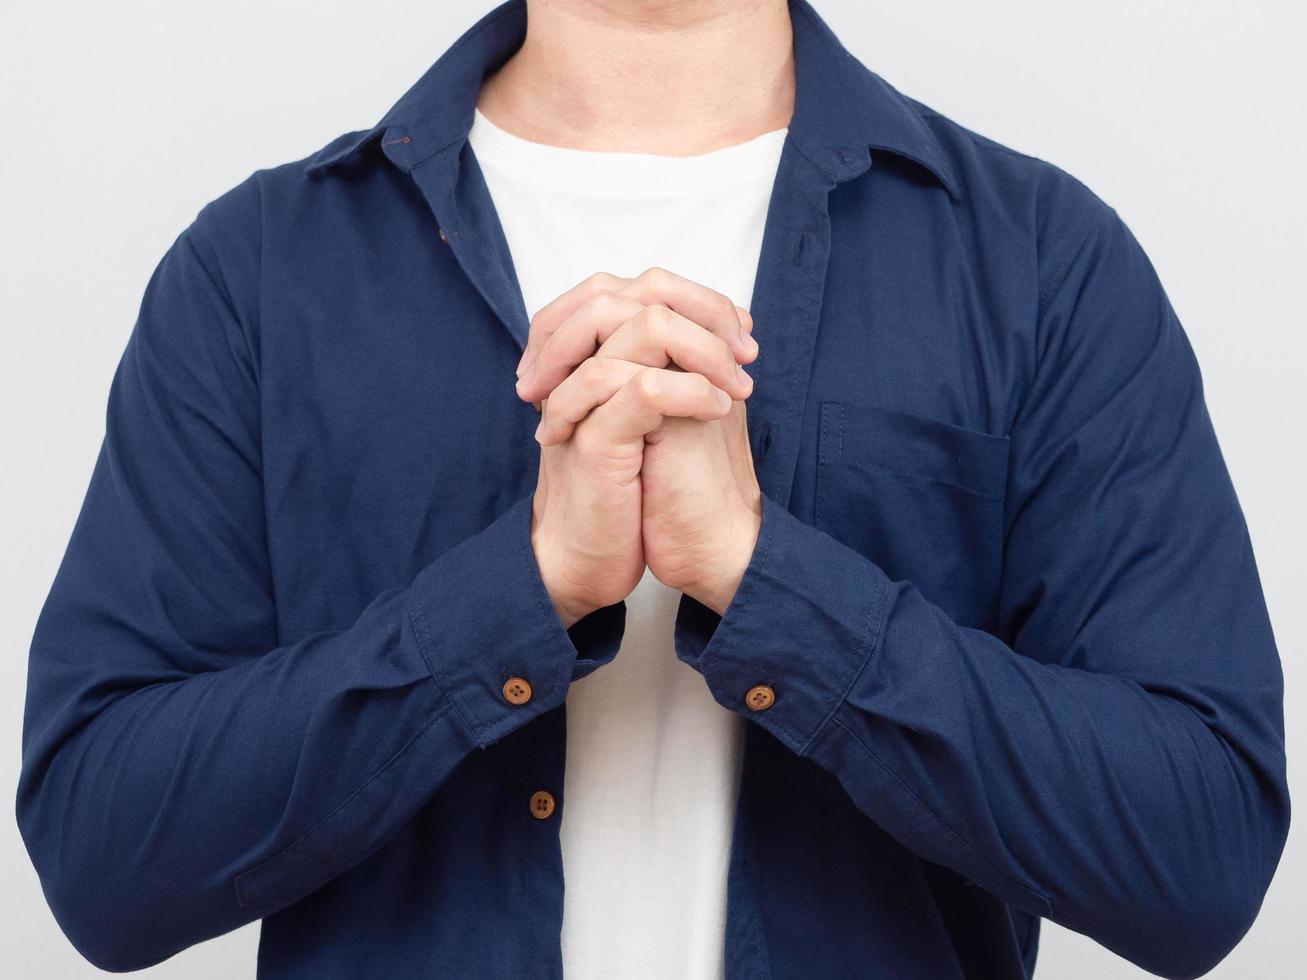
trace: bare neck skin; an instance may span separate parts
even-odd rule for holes
[[[497,126],[531,141],[586,150],[652,153],[679,156],[698,154],[738,143],[788,125],[795,105],[791,25],[786,0],[528,0],[528,27],[523,46],[482,85],[477,107]]]

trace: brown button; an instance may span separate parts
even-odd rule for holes
[[[775,691],[768,685],[756,685],[749,690],[745,697],[746,706],[752,711],[761,711],[769,708],[775,703]]]
[[[532,816],[541,821],[551,816],[555,808],[555,800],[551,793],[542,790],[534,793],[530,800],[530,808]]]
[[[519,705],[527,703],[532,697],[532,688],[529,682],[523,678],[514,676],[508,679],[504,684],[502,690],[503,696],[510,704]]]

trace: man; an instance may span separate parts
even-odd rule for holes
[[[1045,916],[1166,977],[1197,977],[1235,945],[1255,916],[1288,830],[1279,664],[1243,519],[1206,412],[1193,352],[1144,254],[1114,212],[1061,170],[997,146],[900,95],[855,60],[802,0],[514,2],[479,21],[373,128],[341,137],[305,161],[260,171],[204,208],[159,263],[113,387],[104,451],[33,643],[18,820],[56,917],[80,952],[103,968],[128,971],[261,917],[261,977],[1029,977]]]

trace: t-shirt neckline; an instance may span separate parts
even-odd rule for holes
[[[682,156],[638,152],[586,150],[536,142],[502,129],[476,108],[468,138],[481,165],[511,170],[536,182],[598,191],[619,189],[627,193],[659,193],[675,188],[703,188],[773,173],[788,129],[782,128],[764,133],[745,141],[702,153]]]

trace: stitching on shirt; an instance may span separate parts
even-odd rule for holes
[[[1005,493],[992,493],[954,481],[937,478],[925,473],[911,471],[906,468],[894,467],[874,460],[858,458],[851,465],[879,470],[916,481],[932,484],[952,489],[990,501],[1004,501]]]
[[[820,436],[818,470],[814,508],[814,520],[820,524],[825,511],[829,480],[822,475],[821,470],[843,457],[843,426],[845,413],[843,403],[837,402],[826,402],[821,404],[820,419]],[[831,440],[831,430],[836,424],[835,419],[838,419],[839,437],[836,452],[833,456],[830,446]]]
[[[874,652],[879,646],[887,620],[889,579],[882,578],[876,597],[869,606],[863,628],[863,650],[860,661],[847,683],[798,754],[806,756],[829,724],[836,717],[839,707],[845,703],[851,690],[866,669]]]
[[[1019,881],[1000,868],[948,825],[919,795],[850,729],[848,725],[836,716],[831,719],[864,753],[871,760],[880,766],[914,801],[939,827],[949,837],[961,845],[1000,877],[1024,893],[1033,897],[1044,905],[1048,911],[1040,914],[1050,919],[1055,916],[1052,902],[1048,897]]]
[[[421,157],[408,168],[408,172],[411,174],[436,156],[442,153],[449,147],[457,142],[460,138],[456,136],[439,145]]]
[[[426,664],[433,681],[453,708],[462,723],[479,747],[485,748],[485,744],[477,728],[470,719],[451,689],[447,687],[440,681],[432,659],[433,653],[430,649],[432,635],[424,611],[424,605],[420,599],[415,598],[409,614],[410,622],[416,637],[420,654]]]
[[[793,146],[798,156],[817,171],[833,185],[837,180],[836,174],[813,159],[793,137],[787,133],[785,142]],[[781,160],[784,164],[784,153]]]
[[[1052,276],[1040,291],[1038,297],[1037,322],[1042,324],[1047,311],[1046,306],[1049,298],[1054,291],[1062,286],[1071,267],[1089,242],[1090,238],[1096,235],[1099,231],[1098,225],[1094,224],[1086,232],[1073,249],[1069,250],[1066,258],[1055,267],[1056,275]]]

